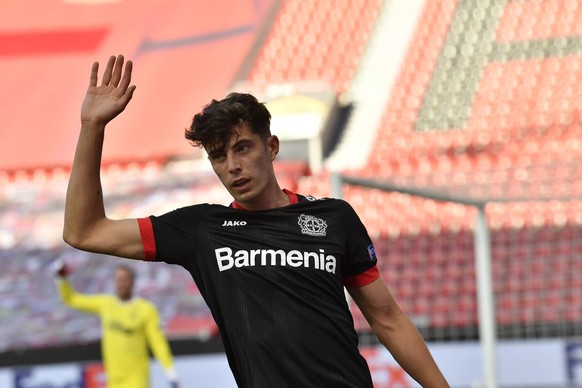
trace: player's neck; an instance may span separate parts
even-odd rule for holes
[[[251,201],[236,201],[237,207],[247,210],[252,211],[260,211],[267,210],[284,207],[290,204],[290,198],[277,184],[273,188],[266,190],[262,195],[255,198]]]
[[[133,297],[133,296],[130,292],[130,294],[121,295],[119,294],[117,295],[118,299],[124,302],[126,302],[130,301]]]

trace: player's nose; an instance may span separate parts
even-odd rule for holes
[[[227,164],[229,173],[233,174],[239,172],[241,169],[241,165],[240,160],[235,153],[229,152],[227,154]]]

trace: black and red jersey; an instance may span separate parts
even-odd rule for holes
[[[374,248],[365,228],[352,207],[343,200],[306,197],[286,191],[292,202],[288,206],[258,212],[243,210],[235,203],[230,206],[202,204],[181,208],[158,217],[138,219],[147,260],[156,260],[183,266],[190,272],[215,319],[223,340],[228,360],[237,384],[242,387],[373,387],[369,370],[358,349],[358,339],[344,293],[344,286],[363,286],[378,278]]]

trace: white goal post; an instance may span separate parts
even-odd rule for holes
[[[489,229],[487,222],[485,209],[487,202],[474,200],[416,188],[400,186],[377,180],[350,177],[336,173],[331,175],[331,184],[332,196],[336,198],[343,198],[343,185],[348,184],[388,191],[398,192],[440,201],[452,202],[475,207],[477,211],[477,218],[475,222],[475,230],[474,234],[478,313],[479,321],[479,337],[482,348],[484,377],[484,388],[497,388],[496,341],[496,333],[495,304],[492,280],[490,241]]]

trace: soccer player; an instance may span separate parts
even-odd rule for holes
[[[134,270],[126,265],[120,265],[116,268],[114,277],[116,296],[105,294],[89,295],[77,293],[67,279],[70,271],[67,265],[60,261],[54,264],[58,280],[58,289],[62,300],[67,306],[84,312],[98,315],[101,320],[102,333],[101,346],[104,366],[108,388],[147,388],[149,384],[149,347],[162,366],[168,378],[171,388],[178,388],[178,378],[173,366],[172,355],[167,341],[160,327],[158,311],[155,305],[145,299],[134,297],[132,292],[135,278]]]
[[[159,216],[113,220],[106,216],[100,179],[100,163],[106,125],[126,108],[136,88],[131,83],[132,63],[119,56],[109,58],[100,83],[98,79],[98,63],[93,63],[89,86],[81,110],[81,127],[66,198],[63,240],[79,249],[135,259],[179,264],[189,271],[207,303],[218,326],[235,380],[240,387],[373,387],[370,372],[358,349],[358,338],[344,293],[344,286],[359,306],[377,336],[408,374],[424,387],[448,387],[447,383],[420,334],[395,301],[376,268],[377,257],[364,225],[347,202],[335,199],[317,199],[281,189],[274,173],[273,162],[279,150],[279,139],[270,133],[270,112],[251,95],[234,93],[219,101],[213,100],[196,115],[185,135],[190,142],[205,148],[213,170],[233,198],[231,205],[195,204]]]

